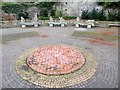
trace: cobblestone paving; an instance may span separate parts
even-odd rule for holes
[[[11,41],[3,45],[2,50],[2,88],[42,88],[44,87],[37,86],[22,79],[17,73],[15,69],[15,64],[18,57],[23,53],[28,50],[32,48],[35,48],[41,46],[53,44],[66,44],[78,46],[85,48],[86,50],[90,52],[95,56],[97,63],[97,69],[93,77],[92,77],[88,80],[76,85],[70,87],[73,88],[114,88],[118,87],[118,52],[118,48],[113,46],[99,45],[93,45],[88,42],[85,41],[84,38],[75,38],[63,36],[64,37],[54,37],[44,38],[34,37],[22,39],[21,40]]]
[[[33,70],[29,67],[28,66],[26,63],[26,59],[29,55],[30,54],[39,49],[37,48],[38,49],[33,49],[29,50],[21,55],[16,62],[16,69],[18,73],[23,79],[33,83],[33,84],[46,87],[53,88],[59,88],[68,86],[72,86],[76,84],[80,83],[87,80],[93,76],[96,70],[96,66],[97,64],[95,60],[93,55],[89,52],[83,49],[84,48],[76,47],[77,50],[81,51],[84,55],[86,59],[85,64],[81,67],[82,68],[74,71],[74,72],[62,75],[60,73],[58,76],[58,72],[56,75],[55,73],[51,75],[50,76],[48,72],[46,76],[46,74],[42,74],[37,72],[33,69]],[[50,71],[50,73],[52,72],[54,71]],[[75,67],[74,65],[73,69]]]

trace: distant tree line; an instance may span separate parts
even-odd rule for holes
[[[25,19],[29,19],[30,18],[28,14],[27,9],[33,6],[37,7],[39,11],[40,11],[38,15],[38,19],[43,20],[48,20],[49,18],[49,16],[53,16],[51,17],[56,18],[63,16],[65,19],[70,20],[68,19],[73,19],[76,17],[72,16],[67,17],[69,16],[64,17],[62,13],[62,10],[60,10],[56,9],[57,2],[36,2],[38,3],[32,2],[22,2],[18,3],[8,2],[2,2],[1,5],[2,5],[2,9],[4,12],[9,14],[12,13],[16,14],[16,18],[19,20],[21,16],[25,18]],[[102,6],[104,7],[103,10],[99,11],[99,12],[95,9],[94,8],[91,12],[87,11],[83,11],[82,14],[81,18],[84,19],[88,19],[103,20],[116,21],[120,21],[120,1],[118,2],[110,2],[104,1],[106,2],[97,2],[97,4]],[[108,10],[108,14],[106,17],[105,10],[107,10],[108,9],[113,9],[113,11],[114,12],[109,12]],[[114,9],[116,9],[117,8],[119,10],[115,11]]]
[[[108,0],[107,1],[105,0],[107,2],[97,2],[98,5],[103,6],[103,10],[102,10],[98,12],[97,10],[93,9],[91,12],[87,11],[83,11],[81,18],[84,19],[91,19],[100,20],[105,21],[103,20],[116,21],[120,21],[120,9],[119,11],[120,7],[120,1],[118,2],[108,2]],[[106,14],[106,12],[104,11],[108,10],[108,14]],[[112,11],[109,10],[110,8],[111,10]]]
[[[106,1],[107,0],[103,0],[106,2],[97,2],[97,4],[103,6],[105,8],[120,8],[120,1],[118,2],[108,2],[108,0]]]
[[[30,7],[35,6],[36,7],[40,10],[40,14],[38,15],[47,17],[49,13],[53,16],[55,15],[55,9],[53,9],[53,4],[54,6],[55,2],[37,2],[39,3],[27,2],[16,3],[10,2],[3,2],[2,5],[2,9],[4,12],[9,14],[12,13],[16,14],[17,19],[21,19],[20,18],[22,15],[25,19],[29,18],[28,15],[29,14],[25,11]]]

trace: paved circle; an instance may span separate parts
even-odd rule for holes
[[[116,47],[105,45],[94,44],[94,45],[87,42],[85,41],[87,40],[80,37],[80,38],[65,37],[61,36],[62,37],[53,37],[42,39],[44,38],[38,37],[29,38],[13,41],[5,43],[7,44],[2,45],[2,88],[43,88],[43,87],[35,85],[24,80],[20,77],[16,71],[15,66],[16,61],[19,56],[23,53],[29,49],[41,46],[52,44],[67,44],[72,45],[79,46],[90,52],[95,56],[95,60],[97,61],[97,68],[95,74],[89,79],[81,83],[77,84],[73,86],[68,86],[71,88],[118,88],[118,47]],[[69,32],[74,29],[69,28],[65,28],[65,29],[63,30],[56,30],[56,28],[53,30],[49,30],[47,27],[46,30],[39,29],[41,31],[51,35],[50,31],[51,32],[59,32],[59,35],[61,31],[63,36],[65,33],[65,32],[70,33]],[[7,31],[11,33],[12,32],[16,31],[16,30],[21,32],[26,31],[31,31],[29,30],[23,30],[16,28],[18,29],[8,29]],[[54,35],[58,36],[56,33]],[[2,30],[5,31],[5,30],[6,29]],[[66,29],[67,29],[69,30],[65,30]]]
[[[62,75],[55,75],[57,74],[49,75],[45,75],[41,73],[37,72],[36,72],[30,68],[29,67],[26,63],[26,59],[28,55],[32,55],[30,54],[32,53],[37,50],[39,49],[37,48],[38,49],[33,49],[27,52],[26,52],[22,55],[21,56],[17,61],[16,64],[16,69],[18,73],[23,79],[33,83],[33,84],[42,86],[52,88],[59,88],[68,86],[72,86],[80,83],[87,80],[95,73],[96,69],[96,62],[93,56],[89,51],[88,53],[85,49],[78,47],[75,48],[82,52],[85,57],[86,61],[84,65],[79,69],[71,73],[66,74]]]

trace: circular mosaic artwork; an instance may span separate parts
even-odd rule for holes
[[[78,50],[68,45],[50,45],[52,46],[48,46],[40,48],[33,52],[27,59],[27,63],[29,66],[30,67],[34,70],[41,73],[46,74],[65,74],[70,73],[78,69],[80,69],[81,66],[85,63],[85,59],[82,53]]]
[[[92,76],[93,76],[96,70],[96,62],[92,54],[84,49],[76,46],[65,45],[63,44],[59,44],[57,45],[51,45],[43,47],[33,49],[29,50],[21,55],[16,62],[16,70],[17,72],[23,79],[28,81],[36,85],[42,86],[50,88],[59,88],[71,86],[75,85],[87,80]]]

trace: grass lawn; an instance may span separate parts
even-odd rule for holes
[[[108,41],[113,41],[120,40],[120,36],[116,35],[118,34],[114,35],[105,35],[97,32],[93,32],[81,31],[74,31],[72,35],[72,36],[81,37],[94,38],[102,39]]]
[[[6,43],[6,42],[14,40],[18,40],[24,38],[33,37],[38,36],[40,35],[36,32],[25,32],[21,33],[13,34],[8,34],[2,35],[2,43]]]

